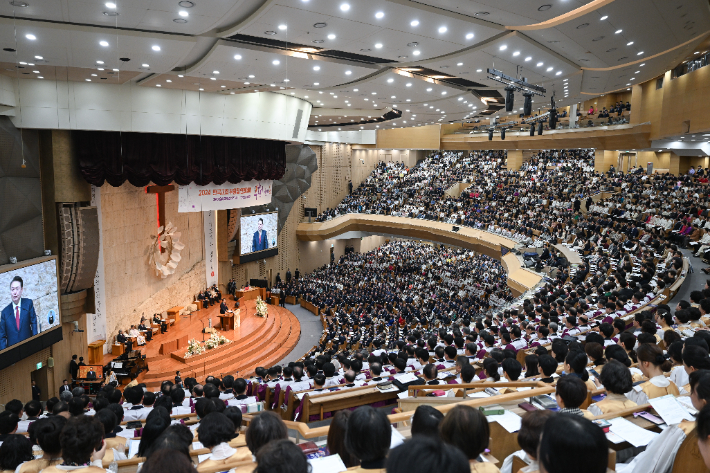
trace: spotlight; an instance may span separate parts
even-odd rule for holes
[[[493,137],[493,130],[492,128],[488,130],[488,140],[491,141],[492,141]]]
[[[501,140],[505,140],[505,134],[506,128],[502,128],[501,131]]]
[[[535,123],[531,124],[530,131],[530,136],[534,136],[535,134],[535,124],[533,124]]]
[[[505,104],[505,108],[506,112],[510,112],[513,110],[514,104],[514,92],[515,88],[510,86],[506,87],[505,86],[506,95]]]
[[[537,133],[538,135],[542,135],[543,133],[543,124],[542,122],[538,122]]]
[[[523,93],[524,99],[524,105],[523,112],[524,116],[530,116],[532,113],[532,93],[528,92],[524,92],[526,93]]]

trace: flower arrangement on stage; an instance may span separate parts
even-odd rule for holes
[[[212,333],[211,337],[205,342],[205,347],[208,349],[212,349],[230,342],[231,341],[223,336],[221,336],[216,333]]]
[[[187,358],[201,354],[205,352],[205,348],[195,339],[189,340],[187,352],[185,354],[185,358]]]
[[[256,303],[256,315],[260,317],[265,318],[267,317],[268,311],[267,304],[259,297],[261,296],[257,296]]]

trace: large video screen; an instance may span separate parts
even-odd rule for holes
[[[56,257],[33,264],[11,266],[0,273],[0,350],[4,350],[60,325],[60,320]]]
[[[264,252],[268,250],[276,250],[278,239],[278,212],[249,215],[242,214],[240,222],[240,254],[242,256],[253,253]]]

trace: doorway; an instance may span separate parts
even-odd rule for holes
[[[50,395],[49,390],[49,385],[48,381],[49,373],[48,368],[45,364],[41,369],[37,370],[31,372],[31,381],[34,381],[40,390],[40,400],[45,401],[54,396],[55,394]]]

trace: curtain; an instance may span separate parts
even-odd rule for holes
[[[166,185],[174,182],[182,186],[194,182],[200,186],[213,182],[219,185],[226,182],[237,183],[246,180],[277,180],[284,176],[286,163],[285,142],[247,138],[141,133],[128,133],[93,131],[74,131],[72,135],[81,173],[86,181],[100,187],[105,181],[116,188],[126,181],[139,188],[152,183],[156,185]]]

